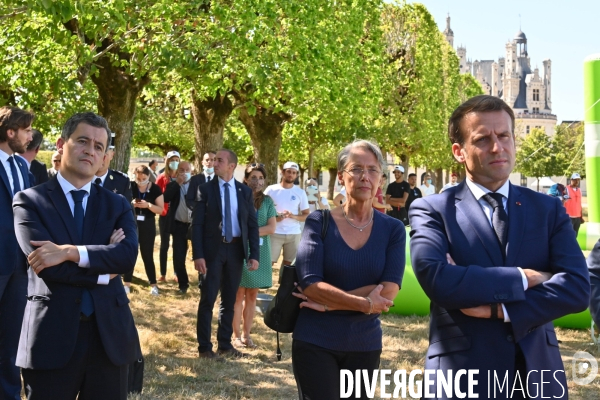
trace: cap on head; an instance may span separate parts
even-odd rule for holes
[[[299,172],[299,168],[298,164],[294,162],[288,161],[283,166],[282,170],[290,169],[294,169],[295,171]]]
[[[166,158],[169,159],[176,156],[177,157],[181,158],[180,155],[180,153],[176,151],[169,151],[167,154]]]
[[[451,177],[458,177],[458,174],[456,173],[451,173]]]
[[[581,179],[580,175],[578,173],[574,173],[572,174],[570,179]]]
[[[400,166],[395,166],[393,170],[394,171],[398,171],[402,173],[404,173],[404,169],[403,166],[402,166],[398,165]]]

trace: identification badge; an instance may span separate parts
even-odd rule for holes
[[[137,215],[137,221],[145,221],[145,216],[143,215]]]
[[[259,238],[259,246],[262,246],[263,244],[263,238]]]

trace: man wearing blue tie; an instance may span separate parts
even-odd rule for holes
[[[259,241],[257,217],[251,189],[234,179],[234,171],[237,165],[237,156],[231,150],[223,149],[216,153],[214,172],[218,178],[199,186],[199,197],[193,211],[192,226],[192,246],[195,269],[206,276],[202,288],[198,311],[197,334],[199,345],[199,354],[200,358],[221,359],[218,355],[242,357],[242,353],[233,348],[231,343],[233,315],[237,291],[242,277],[242,269],[246,259],[249,270],[257,270],[259,260]],[[221,294],[217,335],[218,346],[216,354],[212,349],[211,336],[212,310],[219,290]]]
[[[56,146],[62,157],[60,170],[55,179],[17,194],[13,204],[17,240],[28,260],[28,293],[16,364],[22,368],[23,379],[29,400],[127,399],[127,366],[141,356],[138,336],[119,274],[127,272],[134,267],[137,256],[137,241],[136,228],[128,201],[123,197],[92,183],[96,172],[102,164],[108,144],[110,130],[105,119],[93,113],[78,113],[67,120]],[[115,241],[115,234],[121,237]]]
[[[433,370],[446,381],[453,371],[478,370],[475,378],[478,382],[469,392],[477,393],[479,398],[568,398],[566,379],[552,320],[584,310],[588,304],[590,285],[587,267],[561,200],[510,184],[509,177],[515,165],[515,119],[512,109],[501,99],[491,96],[477,96],[466,101],[454,111],[449,121],[448,132],[455,160],[464,165],[466,174],[464,182],[437,195],[415,200],[410,207],[412,265],[418,280],[431,301],[431,314],[428,351],[425,360],[425,370]],[[426,393],[436,393],[438,399],[456,398],[455,394],[467,392],[467,378],[454,375],[457,387],[449,394],[437,378]]]
[[[27,166],[26,161],[15,153],[24,153],[32,138],[32,130],[31,125],[34,118],[33,114],[15,107],[4,106],[0,108],[0,265],[0,399],[20,400],[21,382],[19,368],[15,366],[16,353],[26,299],[27,289],[26,259],[18,247],[14,229],[14,222],[12,204],[14,195],[18,192],[31,186],[30,176]]]

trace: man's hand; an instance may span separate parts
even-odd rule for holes
[[[177,175],[176,180],[179,185],[183,185],[184,184],[186,180],[186,176],[185,173],[180,173],[178,174]]]
[[[522,269],[527,279],[528,284],[528,288],[531,288],[548,280],[552,277],[552,274],[548,272],[543,272],[530,269]]]
[[[468,316],[478,318],[491,318],[491,309],[490,305],[481,305],[481,306],[459,310],[463,313]],[[497,315],[500,320],[504,320],[504,315],[503,310],[501,304],[495,304],[498,309]]]
[[[247,264],[248,270],[249,271],[253,271],[257,270],[259,266],[259,262],[258,261],[253,259],[249,259]]]
[[[121,242],[125,237],[124,231],[120,228],[115,230],[114,230],[110,237],[109,244],[112,244]]]
[[[79,253],[74,245],[57,245],[49,241],[30,241],[31,245],[37,247],[39,247],[28,255],[28,262],[36,274],[38,274],[46,268],[60,264],[67,261],[79,262]]]
[[[206,262],[204,258],[194,259],[194,266],[197,271],[201,274],[206,274],[207,271]]]

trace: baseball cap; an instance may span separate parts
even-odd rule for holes
[[[456,177],[458,177],[458,174],[453,172],[452,174],[451,172],[451,176]]]
[[[299,168],[298,164],[294,162],[288,161],[283,166],[282,170],[291,169],[293,169],[299,172]]]
[[[176,151],[169,151],[167,154],[166,158],[168,159],[175,156],[180,157],[180,153]]]
[[[404,173],[404,169],[403,166],[395,166],[393,170],[394,171],[399,171],[403,173]]]
[[[581,179],[580,175],[578,173],[574,173],[572,174],[570,179]]]

